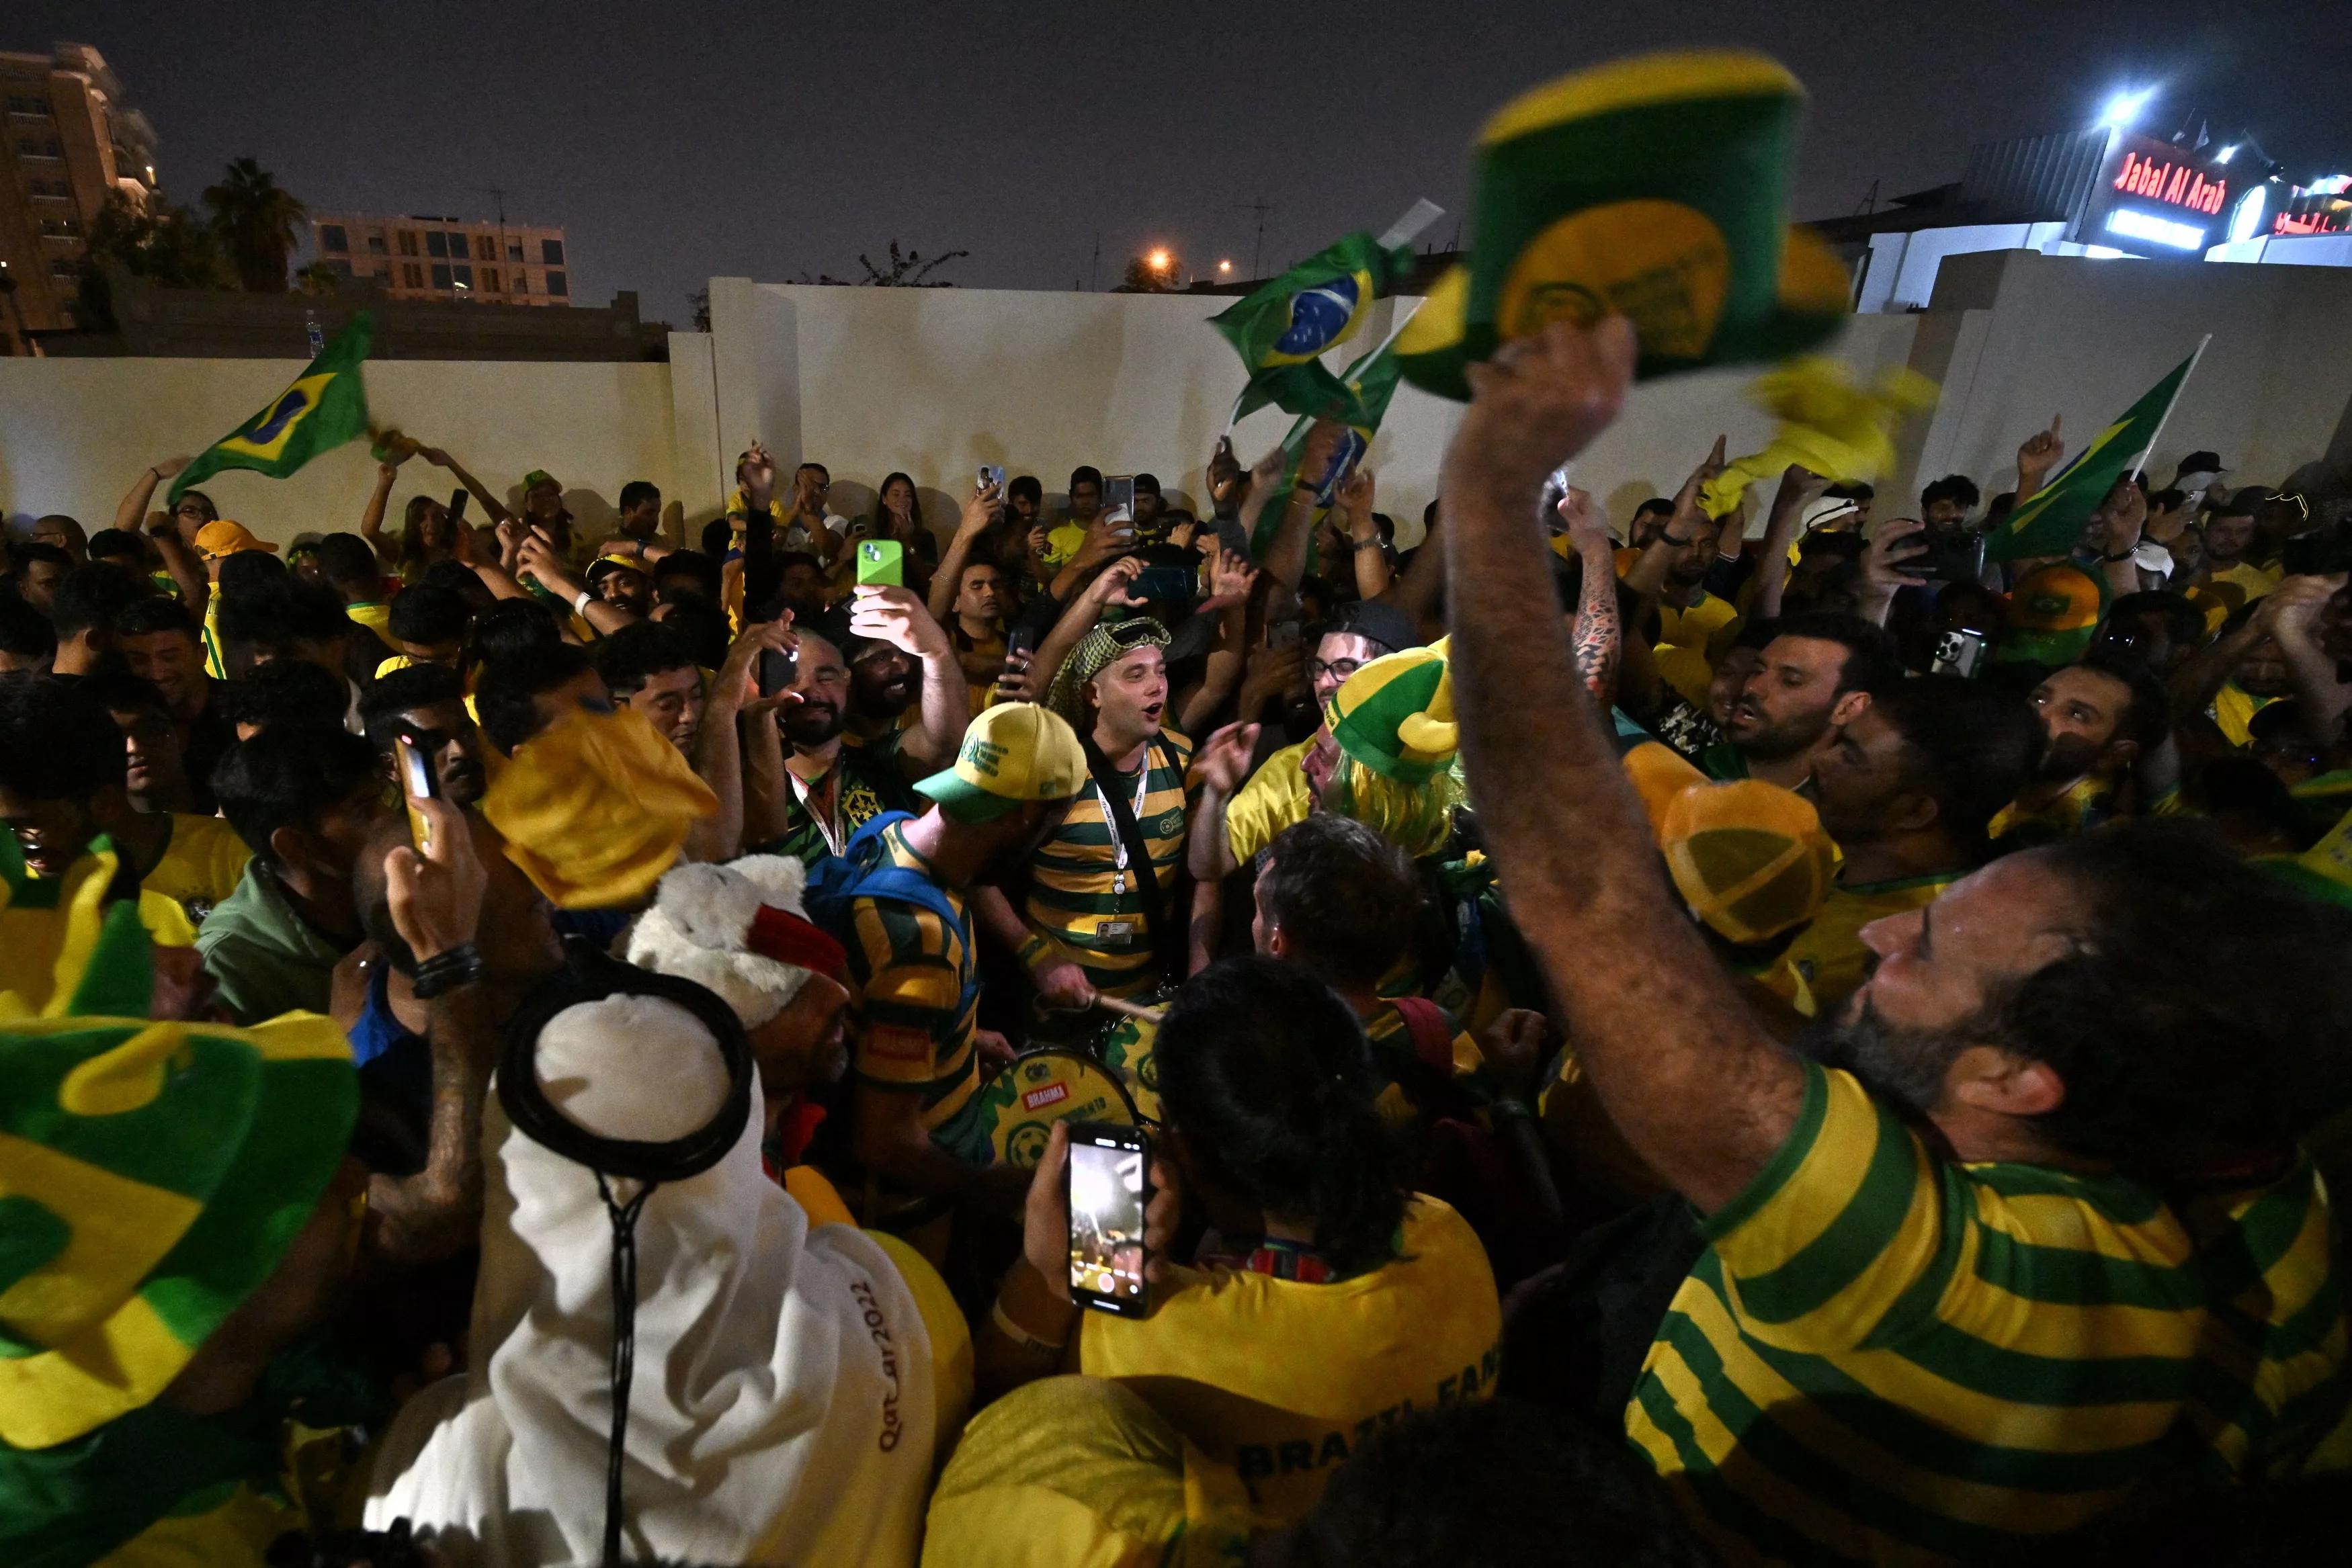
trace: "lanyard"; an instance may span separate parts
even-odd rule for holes
[[[1096,790],[1102,807],[1106,826],[1109,829],[1114,855],[1113,897],[1123,896],[1126,891],[1126,876],[1129,856],[1125,837],[1119,831],[1109,802],[1097,781]],[[1133,814],[1139,829],[1143,809],[1148,795],[1152,760],[1150,747],[1147,742],[1137,781]],[[1139,872],[1139,876],[1149,873]]]
[[[841,781],[843,765],[838,758],[821,781],[828,785],[828,798],[822,811],[814,802],[815,788],[806,783],[796,774],[786,768],[797,800],[817,827],[830,852],[836,856],[843,852],[845,839],[840,823]]]

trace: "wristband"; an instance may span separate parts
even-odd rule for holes
[[[447,949],[418,964],[413,977],[413,992],[418,999],[429,1000],[480,980],[484,973],[484,963],[475,944],[467,941]]]
[[[575,613],[583,614],[594,596],[593,591],[583,588],[572,603]]]
[[[2102,554],[2101,559],[2105,563],[2113,564],[2134,559],[2137,553],[2137,549],[2116,554]]]
[[[1383,541],[1376,538],[1351,541],[1355,550],[1374,549],[1381,549]]]
[[[1053,1341],[1043,1338],[1028,1331],[1013,1321],[1005,1311],[1000,1295],[999,1299],[992,1303],[991,1319],[1001,1333],[1024,1348],[1057,1354],[1066,1348],[1068,1340]]]
[[[1039,958],[1051,953],[1051,946],[1042,935],[1031,932],[1016,948],[1016,957],[1024,968],[1034,969]]]

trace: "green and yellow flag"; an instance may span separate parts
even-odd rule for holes
[[[2203,347],[2191,354],[2106,428],[2039,491],[2021,502],[1988,536],[1986,555],[1994,560],[2066,555],[2074,548],[2091,517],[2122,476],[2145,459]]]
[[[1573,74],[1521,95],[1489,120],[1477,140],[1474,230],[1469,259],[1440,279],[1398,346],[1406,379],[1438,395],[1465,400],[1465,367],[1559,319],[1589,325],[1612,312],[1626,315],[1638,329],[1643,379],[1710,365],[1780,359],[1827,339],[1846,314],[1849,285],[1843,267],[1812,230],[1790,226],[1785,214],[1803,105],[1802,88],[1784,68],[1760,54],[1706,50],[1643,57]]]
[[[1317,519],[1328,508],[1337,487],[1363,458],[1395,392],[1401,373],[1392,338],[1354,361],[1340,377],[1332,378],[1335,398],[1314,414],[1301,414],[1281,442],[1290,462],[1280,494],[1286,497],[1296,485],[1308,434],[1318,416],[1340,418],[1349,434],[1316,497]],[[1279,526],[1282,513],[1277,506],[1270,506],[1261,513],[1252,542],[1253,554],[1262,559]]]
[[[1292,413],[1315,417],[1348,404],[1345,386],[1320,362],[1319,356],[1358,332],[1373,303],[1410,270],[1413,257],[1409,246],[1384,246],[1368,232],[1349,235],[1267,283],[1210,320],[1212,325],[1234,345],[1250,376],[1229,423],[1270,403]]]
[[[176,476],[167,494],[167,505],[175,504],[184,491],[224,469],[248,469],[274,477],[289,476],[322,451],[367,435],[369,421],[361,367],[372,346],[373,314],[361,310],[295,381],[242,425],[202,453]]]

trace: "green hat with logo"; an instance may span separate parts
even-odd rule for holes
[[[1084,788],[1089,775],[1085,754],[1075,730],[1062,716],[1034,704],[1011,703],[990,707],[971,720],[954,765],[917,783],[915,788],[956,821],[972,825],[992,821],[1029,802],[1071,800]]]

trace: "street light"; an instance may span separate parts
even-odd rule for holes
[[[1153,272],[1166,272],[1170,267],[1172,259],[1170,252],[1164,248],[1154,248],[1147,256],[1147,264]]]
[[[2151,87],[2117,93],[2110,99],[2101,117],[2101,125],[2118,129],[2127,129],[2146,108],[2157,90]]]
[[[1221,259],[1218,264],[1217,269],[1220,274],[1230,274],[1233,269],[1233,263],[1228,259]]]

